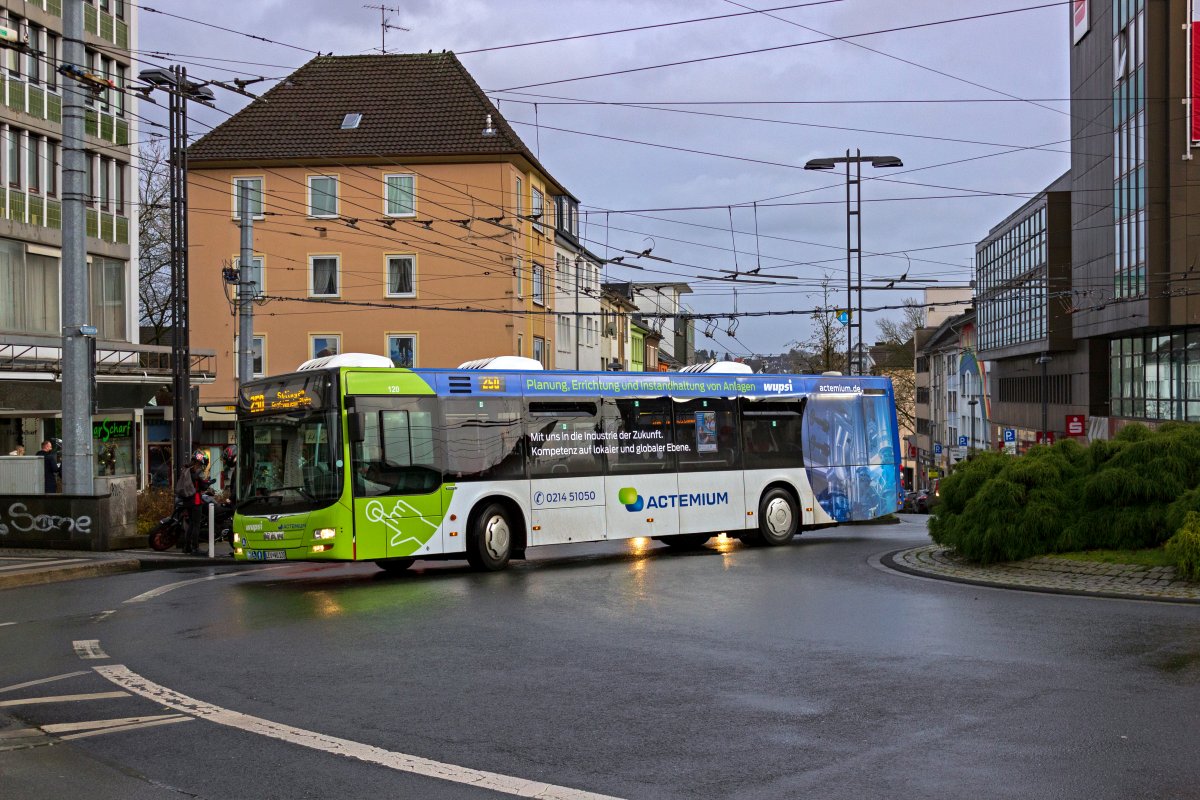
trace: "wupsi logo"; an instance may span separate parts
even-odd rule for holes
[[[618,497],[619,501],[631,512],[636,512],[641,511],[644,507],[644,501],[641,495],[638,494],[635,488],[627,487],[619,490]]]

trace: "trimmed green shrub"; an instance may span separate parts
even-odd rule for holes
[[[1185,579],[1195,581],[1200,579],[1200,513],[1193,511],[1187,513],[1184,523],[1174,535],[1167,541],[1165,548],[1167,555],[1175,562],[1179,576]]]
[[[1090,549],[1139,549],[1159,546],[1183,526],[1191,511],[1200,515],[1200,424],[1169,423],[1153,430],[1140,425],[1125,426],[1114,439],[1085,447],[1073,440],[1063,440],[1051,447],[1037,446],[1020,458],[989,452],[959,463],[941,485],[942,502],[930,520],[931,538],[970,559],[984,563],[1025,558],[1045,553]]]

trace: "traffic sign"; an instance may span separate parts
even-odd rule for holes
[[[836,309],[836,319],[843,325],[848,325],[852,317],[852,311],[848,309]]]
[[[968,438],[965,434],[958,437],[958,447],[968,447]]]
[[[1003,441],[1006,443],[1016,443],[1016,430],[1011,428],[1005,428],[1003,434]]]
[[[941,455],[943,452],[943,448],[941,443],[935,443],[933,446],[933,451],[935,455]]]

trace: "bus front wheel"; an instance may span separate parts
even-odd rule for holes
[[[759,512],[759,526],[753,537],[754,541],[769,546],[780,546],[790,541],[799,530],[799,515],[796,501],[790,493],[783,489],[776,487],[766,492],[760,501]]]
[[[500,503],[492,503],[486,507],[477,515],[468,537],[466,554],[468,562],[473,568],[483,571],[499,571],[506,567],[511,557],[513,540],[513,527],[507,510]]]

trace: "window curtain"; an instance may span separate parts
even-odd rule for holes
[[[334,295],[338,294],[337,277],[337,260],[333,258],[321,258],[313,260],[313,295]]]
[[[389,262],[389,280],[388,293],[393,294],[413,294],[413,263],[411,258],[391,258]]]

